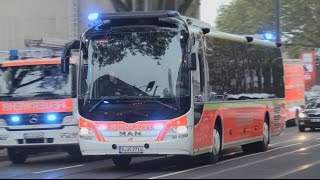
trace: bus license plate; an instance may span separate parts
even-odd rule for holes
[[[119,147],[120,154],[142,154],[143,152],[143,147]]]
[[[320,119],[313,119],[309,120],[312,122],[320,122]]]
[[[44,133],[42,132],[39,132],[35,133],[24,133],[24,138],[27,139],[39,139],[44,138]]]

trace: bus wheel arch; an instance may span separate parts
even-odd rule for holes
[[[223,133],[224,135],[223,130],[223,125],[221,116],[217,116],[217,117],[213,126],[213,130],[216,128],[220,131],[221,135],[221,149],[223,149],[224,136]]]
[[[270,113],[267,111],[265,115],[264,123],[265,122],[266,122],[268,126],[269,134],[268,140],[268,144],[270,144],[271,134],[271,124],[270,117]]]
[[[243,152],[249,154],[254,153],[265,152],[268,150],[268,146],[270,142],[271,132],[271,125],[270,116],[269,112],[266,112],[264,118],[263,127],[263,131],[262,140],[254,143],[242,145],[242,148]],[[266,136],[267,134],[267,138]]]
[[[222,155],[223,145],[223,130],[222,121],[220,116],[219,115],[216,119],[216,120],[213,127],[213,135],[212,133],[213,138],[213,142],[212,151],[206,154],[205,153],[203,157],[204,161],[205,161],[210,164],[214,164],[217,163]],[[219,143],[216,143],[216,141],[219,141]]]

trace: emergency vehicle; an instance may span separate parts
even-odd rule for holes
[[[76,70],[77,66],[76,62],[72,60],[70,64],[70,73],[67,75],[61,73],[60,62],[60,58],[21,59],[13,58],[15,60],[2,60],[0,63],[0,148],[7,148],[9,159],[15,164],[20,164],[25,162],[29,155],[33,155],[37,153],[49,151],[63,150],[74,156],[80,157],[81,153],[79,148],[78,133],[78,122],[75,116],[76,99]]]
[[[196,156],[201,154],[205,161],[212,163],[217,162],[221,156],[224,149],[236,146],[241,146],[245,152],[257,152],[266,151],[271,137],[280,134],[285,127],[285,93],[283,61],[280,47],[281,45],[236,35],[216,31],[209,25],[198,20],[182,16],[176,11],[157,11],[153,12],[141,12],[106,14],[93,13],[89,15],[89,19],[95,21],[94,25],[78,40],[73,41],[65,50],[62,60],[62,69],[64,73],[68,72],[70,51],[74,49],[81,50],[80,60],[78,104],[80,129],[79,140],[82,155],[110,155],[116,166],[121,167],[128,167],[133,157],[167,155]]]
[[[291,125],[297,126],[298,124],[299,114],[304,111],[305,101],[305,74],[303,61],[300,59],[285,59],[284,62],[285,81],[286,105],[287,109],[286,114],[286,121],[288,126]]]

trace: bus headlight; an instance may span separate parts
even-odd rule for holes
[[[308,117],[306,113],[302,112],[300,113],[299,113],[298,117],[299,115],[299,118],[303,119]]]
[[[96,136],[93,130],[88,128],[81,128],[80,131],[80,136],[79,134],[80,139],[84,140],[95,141],[97,140]]]
[[[176,130],[178,134],[187,134],[188,132],[188,127],[184,126],[179,126],[181,127],[177,127]]]
[[[64,117],[62,124],[65,125],[78,125],[78,121],[76,117],[72,116],[68,116]]]
[[[0,127],[4,127],[8,126],[8,125],[5,119],[0,119]]]
[[[175,127],[170,129],[167,133],[165,140],[173,140],[187,138],[188,136],[188,129],[190,129],[186,126],[178,126],[180,127]]]

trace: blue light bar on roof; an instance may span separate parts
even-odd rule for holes
[[[180,16],[180,13],[176,11],[165,11],[159,10],[161,11],[155,11],[143,12],[145,11],[137,12],[130,12],[112,13],[103,13],[99,14],[97,13],[93,13],[88,16],[88,19],[93,21],[96,20],[107,20],[126,19],[130,19],[149,18],[158,18],[175,17]]]
[[[99,17],[99,13],[92,13],[88,15],[88,19],[91,21],[94,21],[98,19]]]

